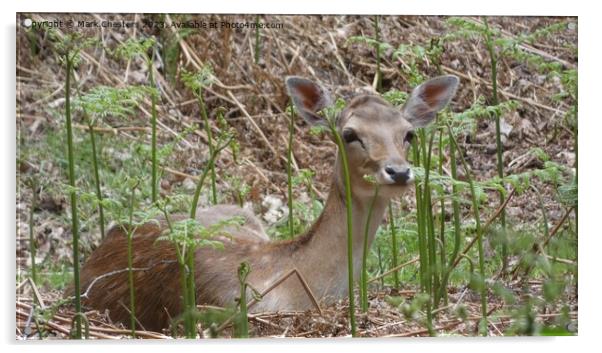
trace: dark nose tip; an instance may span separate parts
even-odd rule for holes
[[[385,172],[397,183],[404,183],[408,181],[410,177],[410,169],[407,167],[398,167],[386,166],[385,168]]]

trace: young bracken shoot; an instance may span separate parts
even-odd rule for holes
[[[195,73],[184,71],[182,75],[182,80],[187,87],[192,91],[197,101],[205,130],[210,156],[214,154],[214,151],[217,147],[216,142],[214,142],[212,130],[210,123],[203,96],[204,88],[208,87],[212,84],[213,73],[211,67],[205,65],[202,69]],[[217,204],[217,199],[216,176],[214,162],[213,160],[209,166],[210,175],[211,197],[212,204]]]
[[[94,41],[83,37],[77,34],[64,35],[61,39],[56,32],[50,32],[54,38],[56,49],[60,59],[65,66],[65,115],[67,143],[68,174],[69,178],[71,213],[71,227],[73,243],[72,245],[73,255],[73,268],[75,292],[75,308],[76,312],[75,325],[75,338],[81,339],[82,335],[80,314],[82,316],[79,276],[79,225],[77,201],[77,191],[75,179],[75,170],[71,107],[71,80],[73,75],[74,67],[78,64],[80,51],[94,43]]]
[[[153,36],[142,40],[129,39],[117,48],[115,52],[118,56],[125,58],[129,60],[137,56],[141,56],[144,60],[149,77],[148,76],[149,87],[156,87],[156,83],[154,77],[154,48],[157,41]],[[158,198],[158,172],[157,149],[157,103],[159,96],[159,90],[149,90],[151,101],[151,161],[152,165],[151,178],[151,184],[152,202],[156,202]],[[148,50],[152,50],[152,54],[148,55]]]
[[[99,174],[99,167],[98,156],[101,152],[96,146],[96,139],[94,130],[98,121],[110,117],[114,117],[126,120],[132,116],[141,102],[144,96],[155,89],[151,87],[141,86],[130,86],[123,88],[116,88],[105,86],[99,86],[94,88],[89,92],[83,95],[78,91],[78,97],[73,103],[75,108],[82,112],[88,128],[92,150],[92,160],[94,176],[94,181],[99,213],[99,222],[101,238],[105,237],[105,223],[103,202],[103,195],[101,189],[101,182]]]
[[[287,165],[288,207],[289,212],[288,217],[289,233],[289,237],[292,238],[294,237],[294,218],[293,195],[293,177],[292,173],[294,132],[295,128],[294,121],[295,114],[292,104],[288,110],[289,112],[289,128],[287,156]]]
[[[375,201],[378,197],[379,189],[379,185],[373,175],[365,175],[363,179],[374,185],[375,189],[373,198],[368,206],[368,211],[365,223],[363,245],[362,262],[362,266],[360,278],[360,304],[362,312],[366,313],[368,310],[368,272],[367,268],[368,248],[368,242],[370,225]]]
[[[247,282],[247,278],[251,270],[249,264],[243,261],[238,268],[238,277],[240,285],[239,309],[238,317],[236,321],[235,330],[235,336],[239,338],[245,338],[249,337],[248,327],[247,306],[247,290],[248,286]]]

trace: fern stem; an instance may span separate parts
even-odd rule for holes
[[[152,93],[151,96],[151,155],[152,165],[151,182],[152,186],[151,190],[152,196],[152,201],[154,204],[157,200],[158,176],[157,146],[157,99],[156,94]],[[147,63],[149,74],[149,80],[152,87],[155,87],[153,68],[153,62],[152,58],[148,58]]]
[[[133,221],[134,200],[135,194],[135,187],[133,187],[131,191],[129,207],[129,223],[128,228],[126,232],[127,236],[127,250],[128,272],[128,279],[130,299],[130,325],[132,337],[136,337],[135,299],[135,287],[134,283],[133,260],[133,256],[132,241],[134,230],[132,227]]]
[[[99,174],[98,160],[97,159],[96,142],[93,124],[90,122],[88,123],[92,152],[92,159],[93,169],[95,181],[95,187],[96,195],[98,200],[99,220],[99,224],[101,236],[101,239],[104,239],[105,235],[105,231],[104,208],[102,203],[103,199],[101,188],[101,184]]]
[[[209,120],[204,101],[202,94],[202,90],[200,87],[199,89],[197,98],[207,137],[207,142],[209,150],[210,155],[213,155],[215,148],[213,141],[213,136],[211,127],[209,123]],[[217,204],[216,176],[215,169],[214,161],[211,161],[209,165],[210,174],[211,192],[211,201],[213,205]]]
[[[349,170],[347,155],[343,141],[334,124],[331,120],[329,126],[339,150],[342,164],[345,190],[346,211],[347,217],[346,221],[347,225],[347,247],[348,287],[349,309],[349,315],[352,337],[357,337],[355,314],[355,302],[353,289],[354,287],[353,264],[353,231],[352,226],[353,222],[351,184]]]
[[[76,189],[75,180],[75,167],[73,145],[73,137],[71,111],[71,78],[73,71],[73,66],[74,54],[70,50],[65,54],[66,70],[65,95],[65,111],[67,139],[68,166],[69,182],[71,189],[69,192],[70,196],[71,211],[72,233],[73,266],[75,301],[75,310],[77,315],[75,319],[75,338],[82,339],[81,310],[81,303],[79,261],[79,226]]]
[[[398,247],[396,235],[397,235],[393,210],[392,202],[389,202],[388,210],[389,212],[389,220],[391,239],[392,254],[393,268],[397,268],[398,264]],[[394,287],[399,290],[400,283],[398,270],[393,272],[394,278]]]
[[[29,220],[29,243],[31,263],[31,278],[34,283],[38,284],[36,257],[37,246],[36,243],[34,229],[34,212],[37,202],[37,184],[33,178],[31,180],[32,195],[32,199],[30,207]]]
[[[374,205],[378,196],[379,190],[379,186],[376,182],[374,195],[369,205],[364,230],[363,248],[362,259],[362,268],[360,286],[360,291],[361,309],[365,314],[368,310],[368,291],[367,287],[368,277],[367,267],[368,249],[368,241],[370,226]]]
[[[289,237],[292,239],[294,236],[294,218],[293,211],[294,213],[293,204],[292,175],[293,144],[294,128],[294,113],[292,109],[291,110],[289,125],[288,147],[287,156],[287,176],[288,186],[287,184],[288,192],[288,205],[289,213],[288,217],[289,229]]]

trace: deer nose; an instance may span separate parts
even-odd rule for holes
[[[385,171],[391,178],[394,182],[399,183],[406,183],[411,177],[411,172],[410,168],[406,166],[402,166],[396,167],[389,165],[385,167]]]

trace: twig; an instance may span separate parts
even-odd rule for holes
[[[94,126],[93,129],[95,132],[108,133],[112,133],[116,135],[120,132],[123,131],[136,131],[149,132],[151,128],[145,127],[139,127],[135,126],[125,127],[104,127]],[[89,126],[85,125],[77,124],[73,124],[73,127],[83,130],[89,130]]]
[[[352,85],[354,80],[354,76],[350,74],[350,73],[344,63],[338,52],[339,51],[335,41],[331,32],[329,31],[327,32],[329,36],[334,49],[333,53],[348,79],[349,84]]]
[[[560,229],[572,211],[574,207],[570,207],[565,213],[561,219],[556,225],[550,232],[549,236],[544,240],[543,245],[545,248],[551,239]]]
[[[94,279],[88,286],[85,292],[80,296],[83,298],[87,298],[93,286],[100,280],[110,276],[129,271],[129,268],[125,268],[123,269],[115,270],[101,275],[94,278]],[[164,260],[147,267],[141,268],[132,268],[132,271],[148,271],[153,267],[162,264],[176,262],[169,260]]]
[[[39,304],[41,309],[43,310],[47,308],[46,307],[42,298],[35,283],[31,277],[28,278],[29,283],[32,288],[34,295],[35,299],[38,303]]]
[[[276,329],[280,330],[284,329],[282,327],[267,320],[257,316],[253,316],[249,315],[249,319],[256,321],[260,323],[271,327]]]
[[[367,283],[371,283],[380,279],[394,272],[395,272],[404,267],[414,263],[418,261],[420,257],[417,257],[405,263],[399,265],[391,269],[376,277],[374,277],[367,281]]]
[[[128,315],[131,315],[132,313],[130,309],[120,300],[117,302],[127,311]],[[143,331],[147,331],[146,329],[134,314],[134,318],[137,324],[141,327]],[[128,330],[128,333],[131,334],[132,332],[132,330]],[[133,332],[135,333],[135,327]]]
[[[557,257],[549,255],[546,254],[546,258],[561,263],[569,265],[574,265],[575,263],[575,261],[567,259]]]
[[[283,276],[260,294],[260,298],[266,295],[272,290],[278,286],[293,274],[296,274],[300,282],[304,288],[309,298],[314,306],[318,311],[320,315],[322,315],[322,311],[311,289],[306,281],[300,272],[294,267],[291,271]],[[249,304],[249,309],[253,305],[259,300],[253,299]]]

